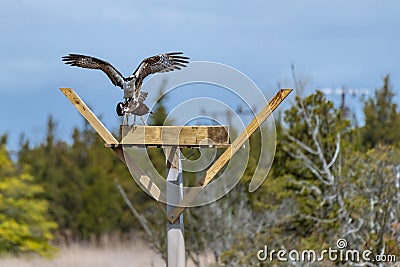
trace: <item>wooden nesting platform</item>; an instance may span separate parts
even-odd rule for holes
[[[70,88],[59,88],[77,109],[85,119],[89,122],[102,138],[105,142],[107,147],[117,148],[122,145],[143,146],[155,146],[159,147],[164,146],[195,147],[212,147],[223,148],[229,146],[228,126],[136,126],[122,125],[120,129],[121,135],[121,141],[118,141],[108,130],[76,93]]]
[[[200,147],[227,147],[217,160],[212,164],[198,183],[202,190],[193,189],[189,191],[173,210],[168,213],[168,219],[172,224],[178,219],[180,215],[189,205],[206,187],[229,160],[292,91],[292,89],[281,89],[257,115],[247,126],[245,130],[229,145],[228,127],[224,126],[139,126],[135,127],[131,126],[121,126],[122,140],[119,142],[108,130],[80,98],[71,88],[59,88],[82,115],[93,127],[106,143],[106,146],[111,148],[126,165],[125,155],[123,152],[123,146],[133,146]],[[139,171],[140,183],[147,188],[148,188],[153,197],[158,201],[164,202],[166,198],[162,192],[140,168],[132,159],[129,164],[134,164],[134,168]]]
[[[229,146],[229,141],[228,126],[140,126],[132,127],[134,126],[123,125],[121,128],[121,137],[120,145],[145,146],[153,146],[160,147],[167,146],[192,147],[212,147],[223,148]]]

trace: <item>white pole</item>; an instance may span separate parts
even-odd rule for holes
[[[166,189],[166,199],[168,203],[178,203],[183,197],[182,191],[183,181],[180,149],[177,146],[165,147],[166,163],[166,172],[167,176]],[[184,231],[183,214],[181,214],[178,220],[173,224],[171,224],[168,219],[166,225],[167,237],[167,267],[185,267],[185,254]],[[167,204],[166,209],[167,216],[175,206],[169,205]],[[177,194],[176,186],[181,187]]]

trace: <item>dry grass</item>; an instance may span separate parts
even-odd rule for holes
[[[0,266],[13,267],[97,267],[141,267],[152,266],[157,267],[165,266],[165,262],[161,258],[161,257],[151,250],[142,242],[137,242],[127,245],[116,245],[103,248],[86,247],[81,245],[74,245],[67,247],[61,248],[56,256],[52,259],[46,259],[38,257],[20,258],[14,258],[8,257],[4,258],[0,258]]]

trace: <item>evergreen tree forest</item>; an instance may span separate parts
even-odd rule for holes
[[[362,101],[363,122],[355,123],[347,102],[337,103],[330,101],[324,93],[317,91],[307,96],[297,95],[289,108],[275,116],[277,136],[276,153],[271,171],[260,189],[250,194],[247,189],[259,154],[259,137],[256,133],[250,140],[250,162],[240,183],[225,197],[207,206],[185,210],[185,232],[187,255],[198,266],[203,266],[201,255],[207,253],[212,256],[215,266],[266,266],[257,257],[257,252],[266,245],[271,248],[291,250],[314,249],[318,250],[336,246],[337,239],[346,239],[352,249],[373,251],[373,255],[387,254],[396,255],[400,260],[400,111],[394,100],[396,96],[388,75],[377,89]],[[17,255],[33,253],[50,256],[58,245],[79,242],[101,245],[108,237],[121,241],[139,238],[146,240],[153,249],[165,258],[165,215],[160,206],[137,186],[126,167],[111,150],[104,148],[104,142],[88,124],[75,128],[69,143],[56,136],[57,122],[50,115],[48,119],[46,136],[39,145],[32,145],[29,139],[21,138],[19,151],[15,160],[11,160],[7,147],[7,136],[3,135],[0,142],[0,253]],[[149,148],[149,156],[157,170],[165,176],[165,160],[161,149]],[[167,115],[167,106],[161,101],[154,112],[152,125],[161,124]],[[297,262],[277,263],[273,266],[304,266]],[[136,211],[136,216],[122,195],[122,189]],[[346,266],[346,262],[332,262],[338,266]],[[344,94],[343,99],[351,97]],[[327,263],[320,266],[332,266]]]

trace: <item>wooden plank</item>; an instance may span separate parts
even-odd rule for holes
[[[111,148],[126,166],[127,164],[127,159],[129,162],[129,167],[135,169],[139,177],[139,181],[149,192],[154,198],[156,201],[165,203],[166,199],[164,194],[151,180],[129,155],[128,153],[124,153],[122,148],[123,147],[120,146],[116,147],[111,147]]]
[[[199,146],[224,147],[229,146],[229,135],[227,126],[134,126],[121,126],[121,135],[122,137],[121,144],[126,145],[166,146],[193,147]]]
[[[185,206],[189,205],[202,191],[223,167],[240,148],[260,126],[280,104],[292,91],[292,89],[281,89],[261,111],[250,123],[246,128],[235,140],[224,152],[213,164],[207,171],[205,175],[199,182],[199,186],[202,186],[201,190],[195,188],[189,191],[184,197],[177,207],[168,214],[168,219],[172,224],[186,208]]]
[[[151,180],[128,154],[123,152],[123,148],[119,144],[119,143],[115,138],[108,130],[88,107],[79,96],[75,93],[73,89],[69,88],[59,88],[64,94],[71,102],[77,109],[83,117],[87,120],[106,143],[106,147],[110,147],[116,154],[125,165],[127,160],[129,160],[130,167],[135,168],[139,174],[139,182],[146,188],[147,188],[151,195],[159,202],[161,207],[165,210],[165,205],[160,203],[166,201],[165,196],[162,192]],[[127,156],[128,158],[124,157]]]
[[[60,89],[63,93],[70,101],[76,108],[80,113],[91,125],[101,137],[105,142],[106,144],[111,145],[116,145],[120,143],[116,140],[116,139],[108,130],[103,124],[94,114],[88,107],[74,91],[72,88],[60,88]]]
[[[151,180],[136,163],[130,156],[128,153],[124,153],[122,147],[120,146],[112,147],[111,148],[121,160],[125,165],[127,165],[126,160],[128,160],[131,168],[133,168],[137,171],[139,178],[139,182],[147,189],[150,194],[157,202],[164,212],[165,210],[166,212],[166,207],[165,203],[166,201],[166,197],[164,193],[159,189],[157,185],[152,182]],[[128,157],[128,159],[125,158]]]

